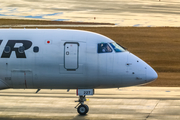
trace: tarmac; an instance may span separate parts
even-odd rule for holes
[[[81,116],[78,114],[76,109],[74,107],[78,104],[74,101],[78,100],[78,96],[76,96],[76,91],[71,89],[68,93],[67,90],[42,90],[38,92],[40,93],[35,94],[36,90],[34,89],[29,90],[17,89],[9,89],[0,91],[0,120],[35,120],[33,119],[40,120],[61,120],[66,119],[79,120],[107,120],[111,119],[136,120],[180,120],[180,88],[176,87],[126,87],[128,88],[112,89],[95,89],[95,95],[86,97],[90,100],[85,102],[89,107],[89,111],[87,115]]]

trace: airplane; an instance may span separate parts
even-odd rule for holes
[[[89,111],[89,107],[85,103],[87,95],[94,95],[94,89],[109,88],[116,88],[132,86],[144,84],[154,81],[158,76],[154,69],[142,60],[109,38],[100,34],[92,32],[79,30],[61,29],[0,29],[0,89],[5,89],[9,88],[18,89],[37,89],[37,93],[41,89],[67,89],[68,91],[71,89],[76,89],[77,95],[79,98],[77,106],[75,107],[80,115],[85,115]]]

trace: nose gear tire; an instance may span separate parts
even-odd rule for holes
[[[77,108],[77,112],[81,115],[87,115],[85,114],[89,111],[89,107],[87,105],[83,104],[82,104]]]

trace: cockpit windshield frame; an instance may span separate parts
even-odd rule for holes
[[[122,52],[126,51],[126,49],[117,43],[115,42],[111,42],[113,43],[109,43],[112,48],[113,48],[115,52]]]

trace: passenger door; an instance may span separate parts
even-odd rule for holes
[[[64,50],[65,48],[64,53],[64,68],[68,70],[74,70],[78,69],[79,65],[79,59],[78,61],[79,55],[79,43],[73,42],[66,42],[64,45]]]

